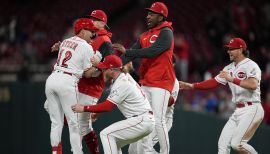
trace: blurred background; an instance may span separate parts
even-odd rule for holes
[[[112,41],[123,44],[128,48],[134,43],[141,33],[146,30],[146,23],[145,19],[147,12],[143,9],[150,6],[154,1],[150,0],[97,0],[82,0],[78,1],[68,0],[41,0],[37,1],[29,0],[10,0],[1,2],[0,9],[0,116],[1,122],[0,129],[1,135],[0,154],[50,154],[50,142],[49,138],[50,126],[49,117],[43,108],[45,97],[44,87],[46,79],[50,75],[58,53],[51,53],[50,48],[55,42],[60,41],[73,35],[72,23],[75,19],[86,15],[96,9],[102,9],[107,13],[110,30],[113,34]],[[177,57],[177,62],[175,68],[177,78],[184,81],[196,82],[215,77],[223,67],[229,63],[229,57],[223,46],[233,37],[242,37],[246,42],[251,54],[251,59],[258,63],[262,71],[261,91],[262,103],[265,110],[265,117],[262,124],[251,141],[260,154],[270,154],[270,82],[270,2],[266,0],[189,0],[169,1],[163,1],[167,6],[169,10],[168,20],[173,22],[175,42],[174,52]],[[175,113],[174,125],[170,133],[171,147],[171,154],[212,154],[217,153],[217,141],[224,124],[234,110],[234,106],[231,102],[231,95],[228,87],[222,87],[218,89],[205,91],[180,91],[176,106]],[[111,113],[105,113],[93,126],[98,132],[113,122],[124,118],[117,110]],[[67,127],[63,131],[64,154],[71,153],[70,148]],[[136,70],[140,63],[139,59],[133,62]]]

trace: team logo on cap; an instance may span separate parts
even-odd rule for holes
[[[156,40],[158,36],[156,35],[152,35],[149,41],[152,45]]]
[[[246,77],[246,73],[244,72],[240,71],[237,73],[237,77],[240,79],[245,79]]]

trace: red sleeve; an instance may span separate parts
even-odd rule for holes
[[[202,82],[196,83],[193,84],[195,89],[199,89],[203,90],[216,88],[221,84],[219,83],[213,78]]]
[[[99,103],[96,105],[94,105],[84,106],[84,112],[92,112],[96,113],[105,112],[111,111],[115,106],[116,108],[116,105],[110,101],[108,100],[103,101],[105,102]]]

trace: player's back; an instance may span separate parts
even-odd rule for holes
[[[56,64],[55,65],[55,70],[58,70],[68,72],[75,75],[80,78],[85,70],[91,67],[90,58],[94,56],[94,52],[91,46],[84,40],[76,36],[75,36],[65,40],[61,43]]]
[[[139,115],[152,110],[150,104],[141,89],[137,82],[128,74],[121,73],[113,85],[111,89],[111,93],[108,98],[108,99],[116,104],[124,116],[128,118],[137,115]]]

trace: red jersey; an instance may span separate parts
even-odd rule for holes
[[[102,74],[101,73],[98,77],[94,77],[88,78],[82,77],[79,82],[78,85],[79,92],[96,98],[100,98],[105,85],[104,79]],[[110,39],[112,35],[113,34],[104,29],[102,29],[96,32],[98,35],[91,43],[92,46],[94,51],[95,51],[99,50],[100,46],[105,42],[110,42],[111,44],[111,40]],[[103,54],[102,56],[104,56]]]
[[[174,45],[174,41],[172,38],[172,42],[170,47],[167,51],[161,52],[163,53],[153,58],[143,58],[140,67],[139,71],[140,73],[140,83],[144,86],[156,87],[160,88],[165,89],[171,92],[173,88],[175,79],[175,75],[172,62],[172,57]],[[162,28],[168,27],[168,28],[172,29],[172,23],[170,22],[165,21],[160,25],[148,31],[143,33],[140,38],[140,44],[142,48],[146,48],[152,46],[152,45],[155,41],[159,35],[160,32]]]

